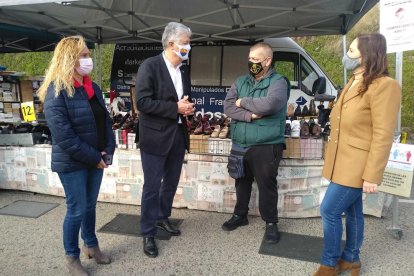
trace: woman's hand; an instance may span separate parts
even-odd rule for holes
[[[370,193],[377,193],[378,191],[378,184],[369,182],[368,181],[364,181],[363,184],[363,192]]]
[[[104,160],[100,159],[102,160],[97,164],[97,168],[100,169],[108,168],[108,165],[105,164]]]
[[[108,168],[108,164],[107,166],[102,158],[101,157],[101,161],[97,164],[97,168],[100,169]],[[103,151],[102,153],[101,151],[101,156],[105,155],[107,153]]]

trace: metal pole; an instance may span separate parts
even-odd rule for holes
[[[398,82],[402,88],[402,76],[403,58],[403,52],[397,52],[396,55],[396,62],[395,67],[396,65],[395,72],[395,77]],[[398,116],[397,127],[397,131],[399,135],[401,132],[401,108],[400,108]]]
[[[393,195],[392,202],[392,222],[391,229],[393,236],[397,239],[401,239],[403,233],[402,230],[399,225],[399,198],[395,195]],[[395,78],[399,83],[402,88],[402,78],[403,56],[403,52],[397,52],[396,54],[395,73]],[[400,135],[401,133],[401,108],[400,108],[398,116],[396,135]]]
[[[343,52],[343,56],[345,56],[347,51],[346,49],[347,45],[346,40],[346,34],[345,34],[343,35],[342,36],[342,44]],[[343,88],[346,85],[347,81],[347,72],[345,68],[343,68]]]
[[[103,91],[104,88],[102,86],[102,59],[101,44],[98,44],[98,54],[99,70],[99,85]]]

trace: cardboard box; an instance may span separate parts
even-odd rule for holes
[[[286,148],[283,152],[283,156],[281,157],[286,158],[290,158],[290,154],[292,146],[292,138],[285,138],[285,142]]]
[[[291,147],[289,158],[301,158],[301,139],[299,138],[292,138]]]
[[[20,83],[21,95],[22,97],[21,102],[33,101],[33,84],[31,80],[21,80]]]
[[[211,136],[207,135],[196,135],[192,134],[194,135],[190,135],[190,152],[193,153],[208,153],[209,151],[208,138]]]

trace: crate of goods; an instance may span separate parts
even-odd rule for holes
[[[301,139],[299,138],[286,138],[285,141],[286,146],[286,150],[284,151],[283,156],[285,158],[301,158]]]
[[[128,141],[127,144],[127,148],[130,149],[136,149],[137,147],[136,142],[135,144],[136,133],[128,133],[127,136]]]
[[[222,155],[228,155],[230,154],[231,146],[232,144],[231,139],[211,138],[208,138],[208,152],[209,154]]]
[[[324,140],[320,139],[308,138],[310,139],[301,139],[300,142],[301,154],[301,158],[306,159],[318,159],[322,158],[323,154],[323,141]]]
[[[205,154],[209,153],[209,147],[208,140],[210,136],[208,135],[196,135],[192,134],[194,135],[190,135],[190,153],[205,153]]]
[[[116,129],[118,130],[114,130],[115,139],[117,148],[126,149],[128,148],[128,135],[129,131],[127,130],[126,130]]]

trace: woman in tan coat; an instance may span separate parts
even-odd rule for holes
[[[389,155],[401,100],[401,89],[398,83],[388,76],[388,69],[385,38],[380,34],[360,35],[352,42],[347,53],[342,60],[344,67],[349,70],[353,70],[353,76],[343,90],[330,115],[331,129],[323,171],[323,176],[331,181],[327,190],[320,208],[322,218],[324,235],[324,246],[319,269],[314,275],[333,275],[346,270],[351,270],[351,276],[359,275],[361,265],[359,254],[363,239],[364,221],[362,206],[362,192],[373,193],[377,192],[378,186],[382,181],[382,177]],[[346,213],[346,246],[341,253],[342,223],[341,215]]]

